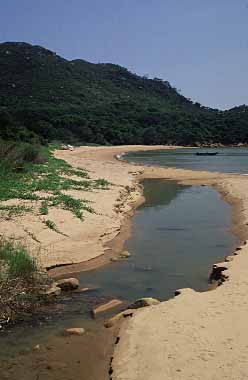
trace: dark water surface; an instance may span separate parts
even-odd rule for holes
[[[238,243],[238,239],[230,232],[231,222],[231,207],[221,199],[217,191],[207,187],[195,186],[182,186],[172,181],[152,180],[147,180],[143,182],[146,201],[137,211],[132,220],[132,237],[125,243],[125,248],[131,253],[131,257],[92,271],[75,274],[79,279],[82,287],[93,286],[97,289],[87,294],[81,293],[65,296],[56,304],[51,306],[49,315],[45,314],[43,319],[39,319],[33,327],[24,325],[15,328],[6,335],[2,334],[0,338],[0,357],[9,353],[30,347],[59,332],[65,327],[82,326],[88,329],[96,330],[100,320],[92,321],[90,315],[91,306],[102,301],[117,298],[130,302],[142,297],[153,297],[165,300],[173,296],[175,290],[179,288],[190,287],[200,291],[208,290],[208,274],[213,263],[223,260],[224,256],[230,254]]]
[[[215,148],[208,149],[204,148],[198,149],[196,148],[192,149],[188,149],[183,149],[150,151],[129,153],[124,156],[127,161],[132,161],[132,162],[165,167],[171,167],[194,170],[212,171],[234,173],[248,174],[248,148]],[[218,152],[218,155],[214,156],[197,156],[195,152]]]

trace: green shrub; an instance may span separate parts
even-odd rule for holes
[[[28,254],[27,248],[23,244],[2,238],[0,241],[0,259],[2,262],[2,272],[0,272],[1,277],[16,278],[21,278],[27,280],[31,280],[35,275],[38,269],[35,259]]]
[[[7,324],[12,323],[18,319],[22,319],[23,315],[27,316],[29,314],[31,315],[40,305],[45,299],[42,295],[47,286],[51,281],[45,271],[41,271],[37,264],[37,261],[29,253],[28,248],[23,244],[10,239],[2,238],[0,240],[0,326],[2,327]]]
[[[47,201],[43,201],[39,210],[41,215],[48,215],[48,203]]]
[[[94,181],[97,188],[106,189],[109,187],[110,183],[110,182],[105,179],[101,178],[98,179]]]
[[[57,231],[56,226],[56,225],[53,221],[49,220],[45,220],[43,223],[50,229],[56,231]]]
[[[27,143],[16,142],[0,141],[0,170],[3,171],[8,172],[12,171],[17,172],[24,171],[26,166],[31,163],[36,164],[45,162],[45,157],[42,156],[40,146]]]
[[[28,144],[26,143],[27,144],[22,144],[21,149],[22,154],[22,158],[24,162],[33,163],[41,163],[45,161],[44,156],[42,159],[40,147],[41,146]]]

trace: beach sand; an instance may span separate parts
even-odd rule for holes
[[[169,147],[156,147],[124,146],[111,148],[99,147],[81,147],[71,151],[64,150],[55,152],[56,157],[66,160],[74,167],[84,168],[89,172],[89,176],[93,179],[103,178],[111,182],[108,190],[96,189],[92,191],[84,191],[72,190],[64,192],[76,198],[88,200],[90,206],[94,209],[94,213],[84,211],[84,222],[77,218],[69,211],[53,207],[49,209],[49,214],[44,217],[38,213],[39,203],[35,201],[31,202],[15,200],[4,202],[4,204],[24,204],[33,207],[34,211],[11,219],[0,219],[0,230],[2,235],[12,237],[18,240],[23,240],[33,252],[37,252],[41,265],[47,268],[87,262],[85,267],[101,265],[107,261],[106,257],[110,256],[109,248],[106,246],[106,242],[110,241],[120,233],[121,226],[133,210],[133,206],[140,198],[140,189],[134,181],[142,168],[126,164],[114,159],[113,156],[119,154],[124,151],[146,149],[169,149]],[[50,229],[43,223],[44,219],[48,219],[55,223],[60,233]],[[89,262],[97,257],[99,261]]]

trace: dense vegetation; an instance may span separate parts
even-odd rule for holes
[[[237,107],[228,111],[221,111],[203,107],[198,103],[194,103],[182,96],[168,82],[157,78],[151,79],[133,74],[126,69],[117,65],[109,64],[94,64],[81,60],[68,61],[41,47],[22,43],[1,43],[0,48],[0,136],[4,139],[18,139],[24,141],[46,142],[53,140],[65,141],[73,143],[120,144],[161,144],[165,143],[178,144],[199,144],[216,142],[226,144],[248,143],[248,107],[244,106]]]

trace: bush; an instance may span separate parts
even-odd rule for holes
[[[5,172],[14,171],[22,171],[25,169],[25,165],[32,163],[36,164],[45,162],[45,158],[42,157],[41,153],[41,149],[39,145],[32,145],[28,143],[9,142],[1,140],[0,143],[0,169]]]
[[[39,146],[35,145],[28,144],[26,143],[27,144],[22,144],[21,148],[22,154],[22,158],[23,162],[34,163],[41,163],[40,148]]]
[[[40,304],[42,300],[41,293],[45,285],[49,284],[49,279],[46,273],[42,272],[38,267],[36,260],[29,254],[27,247],[19,242],[16,242],[10,239],[1,238],[0,241],[0,328],[5,324],[16,321],[24,315],[22,314],[32,313]]]
[[[2,261],[4,270],[0,273],[3,277],[7,277],[11,279],[14,278],[19,278],[24,280],[29,281],[33,280],[34,276],[38,270],[36,262],[34,258],[30,256],[25,246],[18,242],[16,243],[13,241],[2,238],[0,241],[0,260]]]

